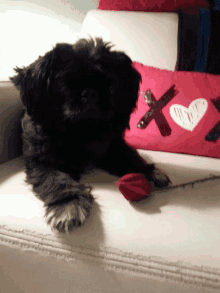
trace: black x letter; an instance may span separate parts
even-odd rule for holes
[[[216,142],[220,137],[220,121],[219,121],[208,134],[205,138],[207,141]],[[219,97],[215,100],[210,99],[213,104],[217,109],[220,114],[220,97]]]
[[[174,85],[157,101],[155,97],[151,92],[149,89],[144,95],[144,97],[150,108],[150,109],[141,119],[137,125],[138,128],[145,129],[154,118],[159,129],[162,136],[168,136],[170,135],[172,130],[171,129],[163,113],[162,114],[162,109],[171,101],[178,92],[175,88],[175,85]]]

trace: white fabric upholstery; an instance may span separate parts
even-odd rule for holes
[[[24,182],[25,178],[23,158],[19,157],[0,165],[0,292],[21,293],[87,292],[135,292],[168,293],[220,292],[220,238],[219,234],[220,220],[220,179],[206,181],[168,190],[154,192],[150,198],[136,204],[127,202],[114,183],[118,178],[109,175],[98,170],[84,178],[84,182],[90,182],[93,187],[92,193],[95,198],[95,203],[90,217],[83,226],[70,235],[60,235],[52,232],[45,222],[43,203],[36,198],[28,185]],[[175,66],[176,54],[172,47],[176,41],[177,18],[175,14],[122,13],[98,11],[91,11],[85,20],[82,30],[82,35],[92,32],[96,35],[102,34],[111,40],[117,42],[118,48],[128,51],[132,57],[149,64],[148,61],[169,69]],[[220,176],[220,161],[215,159],[139,150],[141,156],[149,162],[153,162],[167,173],[174,185],[214,176]],[[165,54],[158,48],[159,55],[154,55],[155,61],[150,58],[156,43],[162,46],[161,35],[153,34],[155,44],[151,46],[147,29],[157,28],[161,22],[169,27],[174,35],[169,41],[171,61],[166,59],[169,49]],[[143,50],[144,36],[150,50],[145,57]],[[113,33],[106,35],[107,29]],[[168,34],[164,28],[162,35]],[[145,22],[151,25],[145,27]]]
[[[220,220],[219,180],[205,182],[177,189],[155,192],[152,198],[135,204],[129,204],[118,190],[113,181],[118,179],[102,172],[96,171],[83,181],[92,183],[93,189],[93,194],[96,199],[92,214],[84,226],[68,236],[60,235],[51,232],[44,220],[43,203],[34,196],[29,186],[24,183],[25,175],[21,157],[1,165],[0,172],[0,213],[1,217],[0,234],[0,250],[2,267],[1,282],[0,288],[6,292],[17,292],[17,288],[22,288],[23,292],[39,292],[38,285],[30,290],[34,278],[36,284],[41,284],[41,292],[53,292],[54,285],[61,286],[60,282],[65,282],[66,293],[73,286],[75,292],[98,292],[94,290],[100,287],[100,292],[112,292],[118,288],[123,292],[131,292],[136,289],[140,292],[146,292],[146,288],[151,288],[151,292],[194,292],[199,289],[203,292],[213,292],[220,289],[220,257],[219,253],[220,239],[218,235]],[[168,169],[162,164],[174,184],[184,182],[195,177],[195,169],[185,169],[185,174],[181,168],[171,164]],[[155,161],[156,153],[142,150],[141,154],[150,161]],[[206,171],[220,175],[220,171],[208,170]],[[16,286],[12,287],[11,280]]]
[[[118,12],[110,11],[101,11],[93,10],[88,13],[84,21],[80,35],[80,37],[102,37],[105,41],[110,41],[114,44],[116,49],[125,51],[131,58],[133,60],[150,66],[154,66],[163,69],[167,69],[174,70],[177,58],[177,45],[178,23],[178,15],[175,13],[158,13],[134,12],[122,11]]]
[[[19,132],[18,130],[20,126],[20,120],[22,116],[23,110],[23,105],[20,99],[19,93],[17,89],[13,87],[11,82],[7,81],[0,81],[0,106],[1,104],[0,111],[0,164],[5,162],[16,157],[16,156],[20,155],[19,150],[22,146],[17,144]]]

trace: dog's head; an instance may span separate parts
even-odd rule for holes
[[[111,121],[115,119],[121,122],[124,128],[128,126],[129,118],[136,105],[138,95],[139,85],[141,78],[139,73],[133,68],[131,59],[125,53],[112,50],[112,46],[101,39],[82,39],[73,45],[67,44],[57,44],[55,48],[43,56],[27,67],[14,69],[17,74],[11,78],[13,82],[20,90],[21,94],[21,98],[27,110],[28,115],[36,122],[48,127],[61,123],[74,123],[82,121],[100,120]]]

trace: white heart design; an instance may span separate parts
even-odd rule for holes
[[[194,129],[198,124],[206,112],[208,107],[208,104],[207,100],[201,98],[195,100],[190,104],[188,108],[185,107],[181,105],[175,104],[170,107],[170,114],[173,120],[181,127],[192,132]]]

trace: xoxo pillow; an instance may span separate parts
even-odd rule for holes
[[[145,66],[137,62],[133,62],[133,67],[142,75],[142,81],[140,85],[139,96],[136,108],[130,118],[130,130],[126,130],[124,138],[127,143],[133,148],[184,154],[188,154],[216,158],[220,158],[220,75],[215,75],[195,72],[173,71],[163,70],[152,67]]]

